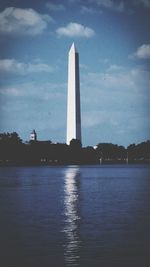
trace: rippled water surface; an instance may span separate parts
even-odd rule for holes
[[[150,267],[150,166],[139,165],[114,165],[102,166],[77,166],[55,167],[18,167],[0,168],[0,266],[5,267],[9,266],[12,267],[48,267],[78,266],[87,267],[140,267]]]

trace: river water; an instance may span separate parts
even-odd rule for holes
[[[4,167],[0,168],[0,266],[5,267],[61,267],[65,266],[100,267],[141,267],[150,266],[150,166],[142,165],[100,165],[95,166],[33,167]]]

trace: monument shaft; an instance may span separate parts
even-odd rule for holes
[[[81,141],[81,123],[80,104],[80,86],[79,67],[79,55],[77,51],[76,50],[74,43],[73,43],[69,52],[68,69],[68,90],[67,109],[67,144],[70,144],[71,139],[77,139]]]

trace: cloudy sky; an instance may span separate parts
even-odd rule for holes
[[[80,56],[81,105],[82,113],[82,133],[83,145],[95,145],[100,142],[111,142],[127,146],[131,143],[138,143],[150,139],[150,122],[149,118],[150,112],[150,7],[150,0],[54,0],[49,1],[39,0],[0,0],[0,132],[9,132],[16,131],[24,141],[29,139],[30,132],[35,128],[39,140],[51,140],[55,142],[66,142],[66,115],[67,93],[67,68],[68,52],[73,41],[74,41]]]

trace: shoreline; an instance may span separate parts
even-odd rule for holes
[[[42,167],[46,166],[53,167],[70,166],[68,165],[77,166],[86,166],[90,165],[95,166],[97,165],[98,166],[117,165],[144,165],[150,165],[150,160],[139,160],[131,161],[127,163],[126,161],[120,161],[106,160],[100,163],[96,162],[95,163],[91,162],[82,162],[84,163],[76,162],[62,162],[64,163],[56,162],[39,162],[14,162],[10,161],[4,162],[0,162],[0,167],[36,167],[40,166]]]

